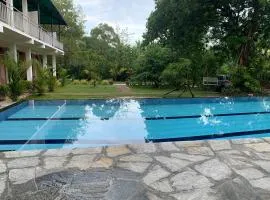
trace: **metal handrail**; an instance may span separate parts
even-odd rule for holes
[[[14,22],[13,26],[21,31],[30,35],[55,47],[59,49],[63,50],[63,45],[57,38],[53,37],[52,33],[47,31],[42,27],[34,22],[27,16],[23,13],[14,7],[13,8],[13,18]],[[12,26],[11,21],[11,8],[8,3],[4,4],[5,3],[0,2],[0,20]]]

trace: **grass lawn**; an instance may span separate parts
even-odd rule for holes
[[[99,85],[95,87],[88,85],[77,85],[69,84],[64,87],[60,87],[55,90],[56,91],[51,93],[47,93],[42,96],[30,96],[29,99],[80,99],[103,98],[126,97],[162,97],[167,92],[171,89],[161,89],[136,87],[125,90],[121,90],[118,86],[112,85],[105,86]],[[220,96],[219,93],[207,91],[194,90],[195,97]],[[175,92],[165,97],[178,97],[181,92]],[[191,95],[187,92],[182,95],[182,97],[191,97]]]

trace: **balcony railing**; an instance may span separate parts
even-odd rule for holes
[[[13,10],[13,12],[9,6],[1,2],[0,3],[0,21],[4,22],[13,27],[33,37],[53,46],[59,49],[63,50],[63,45],[62,43],[58,41],[57,37],[51,32],[49,32],[44,29],[39,25],[35,23],[32,22],[30,18],[24,15],[23,13],[16,9]],[[12,14],[12,12],[13,13],[13,17]]]

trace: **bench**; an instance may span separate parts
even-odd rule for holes
[[[203,77],[203,85],[206,86],[218,86],[218,78],[214,77]]]

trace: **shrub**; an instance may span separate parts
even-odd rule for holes
[[[22,79],[21,83],[24,91],[27,92],[32,93],[33,91],[33,83],[31,81],[23,80]]]
[[[108,80],[110,85],[113,85],[114,82],[113,79],[110,79]]]
[[[49,73],[48,69],[43,68],[40,63],[39,61],[35,60],[33,62],[33,67],[34,67],[36,72],[36,76],[33,82],[34,92],[39,95],[43,95],[46,91],[47,87],[47,83],[49,78]]]
[[[93,79],[89,81],[89,84],[94,86],[95,88],[97,84],[97,80],[95,79]]]
[[[241,67],[236,67],[232,72],[232,82],[234,87],[239,89],[244,92],[251,92],[258,93],[261,91],[261,87],[259,81],[252,77],[248,70],[244,67],[240,66]]]
[[[102,80],[100,84],[103,85],[110,85],[110,82],[107,80]]]
[[[22,82],[20,79],[19,81],[15,81],[9,82],[8,86],[9,88],[9,92],[8,94],[11,100],[13,101],[17,101],[20,95],[22,95],[23,91],[23,87]]]
[[[59,74],[59,79],[61,83],[61,85],[62,87],[66,85],[68,79],[67,70],[62,68],[61,67]]]
[[[56,80],[56,87],[60,87],[61,86],[61,82],[58,80]]]
[[[89,82],[88,81],[83,79],[83,80],[80,81],[80,84],[87,85],[88,85]]]
[[[51,92],[55,91],[55,89],[57,85],[57,80],[55,76],[54,78],[54,76],[50,74],[48,77],[48,82],[47,80],[48,87],[48,91]]]
[[[4,85],[0,85],[0,100],[5,100],[5,98],[8,94],[8,86]]]
[[[8,71],[8,78],[9,82],[8,87],[8,95],[12,100],[13,101],[17,101],[19,96],[23,93],[23,88],[22,79],[25,75],[27,68],[25,64],[26,63],[16,63],[9,55],[5,55],[4,58],[4,64],[6,67]]]
[[[72,84],[77,85],[81,84],[80,83],[80,80],[73,80]]]

